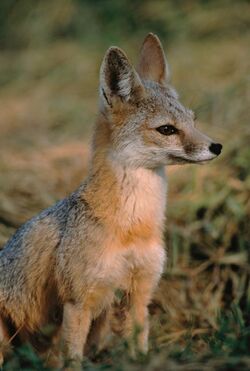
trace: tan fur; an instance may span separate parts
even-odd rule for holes
[[[0,253],[0,341],[8,341],[10,336],[19,336],[22,341],[30,341],[45,358],[58,357],[58,363],[62,362],[62,355],[57,355],[56,348],[62,348],[64,356],[74,360],[75,367],[79,367],[84,351],[88,349],[87,339],[101,349],[105,335],[110,328],[130,339],[136,326],[140,328],[134,345],[141,351],[146,353],[149,327],[147,307],[162,273],[165,260],[164,244],[162,238],[166,201],[166,189],[167,185],[164,166],[171,163],[208,161],[216,156],[209,149],[212,141],[194,128],[193,113],[180,104],[176,92],[167,84],[168,72],[165,56],[159,39],[151,33],[144,41],[137,73],[122,50],[114,47],[108,50],[102,64],[100,78],[100,110],[93,135],[92,152],[88,176],[81,186],[68,197],[30,220],[17,231]],[[168,136],[160,134],[157,128],[168,123],[179,129],[178,135]],[[115,293],[118,289],[124,293],[120,303],[115,301]],[[52,326],[49,335],[44,331],[47,325]]]

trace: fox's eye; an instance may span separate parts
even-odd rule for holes
[[[178,129],[176,128],[172,125],[165,125],[161,126],[155,129],[158,131],[158,132],[164,135],[171,135],[176,134],[178,133]]]

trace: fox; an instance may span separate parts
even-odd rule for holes
[[[40,354],[59,345],[60,350],[55,356],[62,360],[70,359],[77,365],[81,364],[90,334],[96,323],[95,337],[99,342],[103,331],[109,321],[117,290],[123,292],[128,304],[116,307],[116,314],[123,317],[121,334],[128,340],[136,326],[141,329],[137,332],[136,346],[140,352],[146,353],[148,349],[149,323],[148,307],[161,277],[167,257],[163,235],[166,212],[167,186],[166,165],[204,163],[216,158],[221,152],[223,146],[196,129],[194,112],[181,103],[176,92],[169,82],[169,68],[162,44],[155,34],[149,33],[144,40],[140,51],[139,62],[135,68],[123,50],[117,47],[110,47],[105,54],[100,69],[99,110],[94,129],[87,177],[74,192],[22,225],[8,241],[0,252],[0,343],[8,344],[17,340],[30,342]],[[3,345],[0,351],[1,364],[4,362],[5,353]],[[52,332],[48,335],[43,329],[52,324]]]

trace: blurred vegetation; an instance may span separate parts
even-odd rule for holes
[[[215,370],[250,370],[250,238],[249,234],[250,196],[250,131],[249,127],[250,1],[210,0],[163,1],[159,0],[59,0],[1,0],[0,5],[0,173],[0,247],[4,244],[17,227],[33,215],[75,189],[86,173],[88,157],[88,143],[97,108],[98,82],[98,71],[105,49],[114,43],[122,47],[135,62],[142,39],[149,31],[157,33],[162,39],[172,71],[172,82],[179,92],[185,104],[196,110],[199,128],[224,144],[224,150],[220,158],[205,166],[169,167],[169,182],[168,220],[166,226],[166,239],[169,261],[154,300],[150,307],[151,319],[150,354],[136,362],[127,357],[126,344],[118,344],[84,365],[86,370]],[[3,369],[45,369],[29,346],[15,350]]]
[[[154,1],[148,0],[121,0],[117,1],[111,0],[53,0],[49,1],[39,0],[35,1],[29,0],[1,0],[1,45],[7,49],[25,48],[34,45],[39,47],[58,40],[69,40],[100,43],[125,40],[132,35],[145,35],[149,29],[154,31],[161,37],[168,41],[192,38],[196,39],[214,37],[228,37],[246,32],[250,24],[248,9],[249,2],[245,0],[236,1],[220,0],[198,0],[179,1],[172,0],[166,1],[158,0]]]

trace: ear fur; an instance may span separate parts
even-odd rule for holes
[[[154,81],[163,85],[167,83],[169,79],[169,70],[164,51],[161,43],[158,37],[154,33],[149,33],[144,40],[141,50],[140,54],[140,58],[137,70],[141,78],[146,80],[150,80]]]
[[[134,99],[138,99],[143,93],[144,89],[139,76],[133,67],[130,63],[127,57],[123,51],[117,47],[110,47],[106,53],[103,60],[100,71],[100,94],[103,100],[105,105],[112,107],[113,101],[115,97],[120,97],[124,101],[129,101]]]

